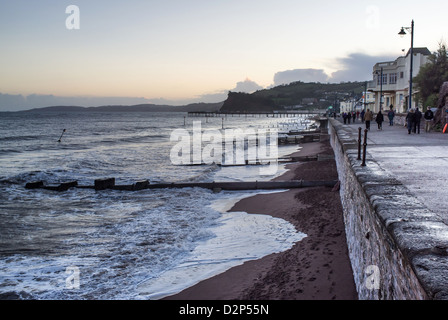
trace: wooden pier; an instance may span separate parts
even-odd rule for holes
[[[302,180],[286,181],[263,181],[241,182],[196,182],[174,183],[155,183],[151,184],[148,180],[139,181],[131,185],[115,185],[115,178],[102,179],[95,180],[94,185],[86,186],[79,185],[77,181],[68,182],[57,185],[51,185],[47,186],[41,181],[27,183],[25,189],[44,189],[54,191],[65,192],[72,188],[91,189],[98,191],[105,190],[136,191],[151,189],[193,188],[200,188],[209,189],[214,191],[229,190],[241,191],[246,190],[264,190],[287,189],[300,188],[319,187],[323,186],[328,187],[334,187],[338,181],[331,180],[329,181],[306,181]]]
[[[325,111],[321,112],[304,110],[302,111],[279,112],[275,112],[243,113],[245,112],[237,113],[210,112],[188,112],[188,117],[219,117],[223,118],[232,117],[244,117],[249,118],[247,117],[259,118],[263,117],[274,118],[286,118],[303,117],[318,116],[325,115]]]

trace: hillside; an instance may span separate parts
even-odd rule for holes
[[[257,96],[253,94],[229,92],[227,100],[224,103],[220,111],[223,112],[271,112],[277,108],[275,102],[269,98],[260,96]]]
[[[269,89],[260,90],[252,94],[234,93],[229,91],[229,96],[221,109],[222,112],[263,112],[277,110],[284,110],[284,107],[293,106],[300,106],[304,109],[324,109],[338,101],[354,96],[361,97],[363,91],[365,91],[366,82],[351,82],[335,84],[294,82],[290,84],[279,86]]]

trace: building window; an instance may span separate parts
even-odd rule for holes
[[[397,82],[397,73],[391,73],[389,76],[389,84],[396,84]]]
[[[404,72],[400,72],[400,79],[403,79],[404,77]]]
[[[382,79],[382,84],[384,85],[388,84],[387,83],[388,74],[384,74],[383,72]],[[381,75],[378,75],[377,78],[377,85],[381,85]]]

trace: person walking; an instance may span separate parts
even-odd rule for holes
[[[347,115],[348,123],[349,125],[351,123],[352,115],[353,114],[349,111]]]
[[[360,113],[362,123],[364,123],[365,119],[365,112],[364,108],[361,112],[361,115]]]
[[[388,114],[389,121],[389,125],[392,126],[394,125],[394,121],[395,113],[393,109],[393,105],[391,105]]]
[[[370,123],[373,119],[373,113],[369,110],[371,109],[367,109],[366,114],[365,112],[364,118],[366,125],[366,129],[369,130],[370,130]]]
[[[422,116],[422,113],[420,112],[418,107],[417,106],[415,113],[414,129],[414,133],[420,134],[420,124]]]
[[[430,132],[432,121],[434,117],[434,115],[429,105],[427,108],[427,110],[424,115],[425,123],[425,132]]]
[[[382,130],[382,124],[384,120],[384,117],[381,111],[382,110],[380,110],[377,115],[376,117],[376,121],[378,125],[378,130]]]
[[[414,124],[415,120],[415,114],[413,109],[411,108],[408,113],[406,117],[407,126],[408,132],[408,134],[411,134]]]

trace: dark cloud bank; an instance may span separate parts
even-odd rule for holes
[[[326,74],[323,69],[299,69],[283,71],[276,73],[274,77],[274,86],[291,83],[295,81],[310,82],[336,83],[354,81],[364,81],[372,79],[372,69],[375,64],[379,62],[396,60],[396,57],[390,56],[372,56],[360,53],[354,53],[346,57],[336,59],[336,64],[340,66],[340,70],[335,72],[330,75]]]

